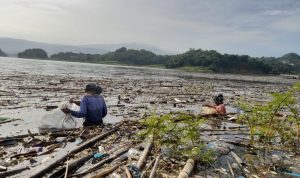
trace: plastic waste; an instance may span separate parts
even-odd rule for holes
[[[128,165],[128,168],[132,176],[132,178],[141,178],[141,172],[137,166],[133,165]]]
[[[216,109],[210,107],[204,106],[203,108],[202,106],[201,113],[202,114],[209,114],[207,115],[212,114],[216,114],[217,113]]]
[[[99,153],[95,153],[94,156],[94,158],[101,158],[105,156],[107,154]]]
[[[43,147],[33,147],[29,149],[28,152],[34,152],[38,153],[43,151]]]
[[[275,163],[279,163],[277,162],[281,161],[281,156],[278,154],[272,154],[271,159],[272,162]]]
[[[140,152],[137,150],[133,148],[132,148],[128,150],[128,156],[130,157],[135,156],[139,156]]]
[[[99,146],[98,148],[98,152],[103,153],[105,153],[105,150],[103,146]]]
[[[216,143],[212,142],[207,144],[207,148],[212,149],[216,148]]]
[[[240,108],[238,106],[236,109],[237,114],[243,114],[244,112],[245,111]]]
[[[69,114],[65,114],[65,113],[61,111],[61,109],[66,108],[68,108],[74,111],[78,111],[81,109],[77,105],[69,103],[64,103],[60,104],[59,108],[53,110],[42,116],[40,120],[40,124],[39,129],[48,129],[52,128],[61,129],[67,129],[79,127],[78,126],[76,119]]]
[[[81,143],[82,143],[83,140],[80,138],[76,138],[75,140],[75,144],[78,145]]]
[[[300,173],[295,173],[289,172],[285,172],[285,174],[296,177],[300,177]]]
[[[63,137],[57,137],[55,140],[56,143],[61,143],[66,139]]]

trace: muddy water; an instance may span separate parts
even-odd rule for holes
[[[20,121],[1,125],[0,136],[23,134],[29,129],[34,132],[37,130],[39,120],[46,111],[42,108],[48,105],[57,105],[61,102],[66,101],[72,97],[79,98],[84,94],[82,89],[87,82],[94,82],[99,83],[103,86],[104,90],[103,94],[107,102],[109,109],[109,115],[103,120],[106,122],[117,122],[125,118],[139,118],[146,113],[164,113],[180,111],[186,111],[196,114],[200,113],[200,108],[203,102],[209,103],[213,94],[222,92],[225,96],[228,113],[237,111],[232,106],[239,96],[245,96],[250,99],[255,100],[266,100],[268,97],[267,93],[274,90],[279,92],[285,85],[289,85],[296,80],[283,79],[275,76],[252,76],[225,74],[191,73],[174,70],[137,67],[120,66],[54,61],[11,58],[0,58],[0,116],[5,117],[22,119]],[[123,98],[129,99],[129,102],[121,102],[123,107],[117,106],[119,94]],[[174,98],[189,102],[183,104],[179,104],[174,108]],[[61,79],[67,80],[65,83],[59,83]]]
[[[205,103],[211,103],[213,95],[220,92],[224,94],[225,98],[225,104],[228,112],[237,112],[234,103],[241,97],[246,98],[248,102],[257,101],[265,101],[269,99],[268,93],[274,91],[282,91],[289,85],[295,82],[295,80],[289,80],[274,76],[259,76],[223,74],[191,73],[174,70],[160,69],[154,69],[138,67],[131,67],[65,62],[10,58],[0,58],[0,117],[20,118],[20,121],[2,124],[0,127],[0,137],[23,134],[27,133],[28,129],[32,132],[37,132],[39,123],[41,116],[47,112],[44,108],[48,105],[57,105],[64,101],[74,97],[79,99],[84,94],[83,89],[86,83],[93,82],[101,84],[104,90],[103,94],[108,106],[109,115],[105,117],[104,122],[117,122],[123,119],[139,119],[148,114],[155,113],[163,114],[165,113],[181,111],[197,114],[201,112],[201,106]],[[239,131],[228,134],[222,131],[216,131],[216,133],[204,132],[203,135],[208,142],[217,143],[235,140],[241,142],[249,139],[247,135],[240,135]],[[207,129],[211,129],[212,125],[216,125],[223,129],[231,127],[238,127],[238,124],[228,122],[225,120],[208,120],[211,125],[207,125]],[[73,146],[73,144],[68,144],[65,150],[49,155],[47,157],[60,156]],[[7,152],[20,152],[20,147],[10,147],[13,151]],[[45,157],[37,157],[37,162],[42,162]],[[29,159],[23,163],[29,166]],[[118,100],[120,95],[121,100]]]
[[[193,73],[174,70],[152,68],[138,67],[134,67],[113,65],[93,64],[84,63],[66,62],[58,61],[36,60],[29,59],[11,58],[6,58],[0,57],[1,75],[5,75],[14,73],[24,73],[43,75],[71,75],[88,76],[111,77],[122,78],[145,79],[162,79],[166,80],[171,79],[173,80],[180,79],[188,80],[193,79],[200,79],[205,78],[209,79],[245,81],[273,83],[291,84],[295,82],[295,80],[290,79],[283,79],[279,77],[275,76],[267,76],[245,75],[223,74],[199,73]]]

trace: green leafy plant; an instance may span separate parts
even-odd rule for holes
[[[200,136],[200,126],[206,121],[203,119],[198,117],[198,116],[181,113],[176,113],[174,114],[168,114],[160,116],[153,115],[141,121],[142,125],[146,128],[139,133],[142,138],[149,137],[153,138],[154,144],[157,151],[162,147],[168,148],[170,156],[179,158],[186,157],[192,158],[206,164],[210,164],[213,160],[213,151],[207,148]]]
[[[271,100],[265,103],[257,103],[250,105],[243,101],[238,104],[246,112],[240,115],[239,120],[248,125],[250,129],[250,142],[252,145],[256,141],[260,141],[264,145],[269,145],[274,144],[278,142],[283,145],[290,144],[294,144],[296,140],[298,147],[300,140],[300,126],[299,107],[297,104],[297,96],[299,96],[300,88],[300,81],[293,86],[285,92],[279,93],[271,93]],[[280,112],[284,112],[289,114],[287,116],[283,116]]]

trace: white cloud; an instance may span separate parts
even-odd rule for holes
[[[46,42],[70,44],[107,43],[141,42],[151,44],[172,51],[181,51],[191,48],[217,49],[223,52],[244,53],[248,51],[253,55],[270,55],[271,50],[283,45],[278,41],[291,33],[299,33],[300,1],[288,0],[284,1],[276,0],[217,0],[213,1],[199,0],[105,0],[0,0],[0,19],[1,23],[0,36],[13,37]],[[257,45],[261,50],[260,54],[255,54],[255,49]],[[262,46],[264,46],[268,54],[263,54]],[[274,50],[274,55],[278,55],[282,51]]]

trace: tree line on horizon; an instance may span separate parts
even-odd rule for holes
[[[61,52],[49,56],[45,50],[36,48],[34,49],[27,49],[17,54],[19,58],[45,59],[77,62],[100,63],[110,63],[132,65],[142,66],[153,65],[162,65],[170,69],[188,66],[189,67],[202,67],[218,73],[241,73],[264,74],[279,74],[283,73],[288,74],[296,74],[300,73],[300,56],[295,53],[289,53],[279,58],[271,57],[253,57],[246,55],[226,54],[222,54],[214,50],[191,49],[188,51],[181,54],[173,55],[158,55],[150,51],[142,49],[141,50],[129,49],[123,47],[114,51],[103,54],[91,54],[67,52]],[[3,53],[0,49],[0,55]]]

